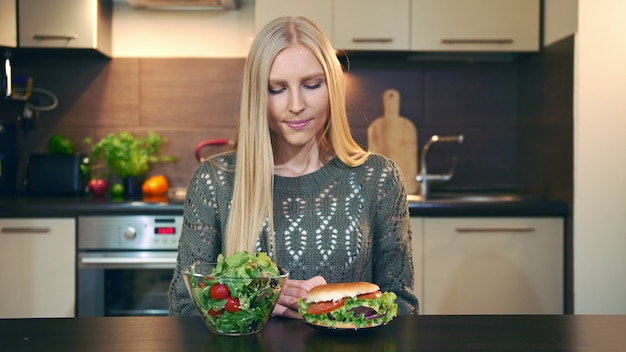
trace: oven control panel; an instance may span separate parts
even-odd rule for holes
[[[149,216],[82,216],[78,217],[77,237],[79,250],[170,250],[178,248],[178,243],[182,229],[182,216],[156,215]]]

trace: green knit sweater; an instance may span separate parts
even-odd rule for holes
[[[400,171],[393,161],[377,154],[372,154],[362,166],[348,167],[336,157],[319,170],[301,177],[287,177],[275,176],[274,194],[275,258],[279,266],[288,270],[290,279],[308,279],[319,274],[329,282],[367,281],[378,284],[382,291],[393,291],[398,297],[399,314],[418,314],[418,300],[413,291],[414,275],[412,260],[410,220],[405,188]],[[232,194],[234,174],[219,169],[207,161],[198,166],[189,183],[185,205],[183,227],[178,252],[178,262],[170,287],[170,315],[189,315],[198,314],[187,292],[180,272],[181,268],[192,263],[216,261],[217,255],[222,252],[223,238]],[[233,165],[235,157],[231,154],[217,157],[217,163]],[[256,250],[268,252],[266,240],[258,240]]]

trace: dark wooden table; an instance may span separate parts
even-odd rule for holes
[[[199,317],[141,317],[8,319],[0,320],[0,351],[20,351],[171,351],[286,351],[290,352],[309,351],[359,351],[375,351],[390,352],[415,351],[626,351],[626,315],[587,315],[531,316],[514,315],[510,316],[400,316],[389,324],[366,332],[337,334],[322,332],[305,325],[302,321],[279,318],[272,318],[260,333],[241,337],[218,336],[209,332]]]

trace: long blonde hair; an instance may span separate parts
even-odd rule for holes
[[[245,250],[252,252],[267,220],[269,254],[274,257],[273,193],[274,157],[267,110],[269,73],[274,60],[278,53],[290,45],[301,44],[309,49],[322,65],[326,76],[329,93],[329,118],[320,142],[320,148],[333,149],[339,160],[352,167],[360,165],[367,159],[368,153],[355,142],[351,134],[346,111],[344,78],[340,63],[330,42],[318,26],[305,17],[281,17],[272,21],[261,30],[253,42],[244,69],[240,113],[235,142],[230,149],[236,151],[235,179],[232,202],[226,230],[226,239],[224,249],[226,255]]]

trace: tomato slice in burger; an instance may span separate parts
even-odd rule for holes
[[[366,300],[371,299],[380,298],[382,295],[381,291],[376,291],[370,293],[358,295],[357,298],[357,299]]]
[[[346,299],[342,299],[338,301],[330,301],[318,302],[314,303],[307,308],[307,314],[325,314],[337,309],[344,305]]]

